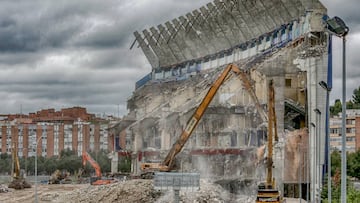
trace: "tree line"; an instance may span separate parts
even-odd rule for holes
[[[66,171],[72,174],[78,174],[79,169],[83,168],[85,170],[85,174],[93,174],[94,170],[88,162],[84,168],[82,162],[82,157],[77,155],[76,151],[68,150],[63,150],[59,156],[55,156],[48,158],[40,156],[37,157],[37,169],[38,175],[51,175],[55,170]],[[111,172],[111,161],[107,156],[109,152],[105,150],[101,150],[100,152],[88,152],[98,164],[101,168],[102,173],[107,173]],[[27,175],[35,175],[35,157],[34,156],[26,158],[23,157],[19,158],[20,168],[25,171]],[[12,159],[11,155],[5,153],[0,155],[0,173],[6,175],[6,174],[10,175],[12,168]],[[118,168],[120,172],[130,172],[131,163],[131,159],[129,157],[119,158]]]
[[[347,183],[347,193],[346,197],[348,203],[360,203],[360,192],[354,186],[352,180],[360,180],[360,150],[353,153],[347,153],[347,174],[348,178]],[[331,155],[331,175],[332,179],[331,186],[332,202],[340,202],[341,194],[341,153],[338,151],[333,151]],[[327,175],[324,176],[325,183],[322,190],[321,196],[325,203],[327,203],[327,189],[328,191],[327,184]]]
[[[354,88],[352,98],[348,101],[346,103],[346,109],[360,109],[360,87],[359,87],[355,89]],[[342,112],[342,102],[339,100],[341,99],[336,99],[334,105],[332,106],[330,106],[330,112],[331,116],[335,116]]]

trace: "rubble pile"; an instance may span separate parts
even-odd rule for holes
[[[166,203],[173,202],[174,198],[174,194],[173,191],[158,191],[153,188],[152,180],[128,180],[130,181],[118,182],[113,184],[97,186],[93,186],[89,185],[88,187],[61,194],[44,195],[42,201],[61,202],[87,203],[108,202],[129,202]],[[184,203],[190,202],[193,203],[206,203],[241,202],[245,203],[250,202],[254,202],[253,196],[238,195],[230,193],[217,184],[215,184],[208,180],[201,180],[200,185],[200,190],[194,191],[180,191],[180,201]]]
[[[4,193],[9,192],[8,186],[7,188],[5,185],[0,185],[0,193]]]
[[[89,185],[89,187],[77,190],[62,194],[56,197],[53,202],[63,203],[62,202],[87,203],[110,202],[154,202],[161,196],[161,192],[154,190],[151,180],[129,180],[131,181],[119,182],[115,183],[106,185],[95,186]]]
[[[14,178],[12,182],[9,183],[8,188],[13,188],[17,190],[18,190],[26,188],[31,188],[31,185],[23,178],[17,177],[19,178]]]
[[[253,199],[249,196],[232,194],[219,185],[212,182],[213,181],[205,180],[201,180],[200,185],[200,190],[192,193],[185,192],[180,194],[180,198],[182,202],[203,203],[211,202],[212,203],[236,202],[241,202],[245,203],[250,202],[254,202],[254,199]]]

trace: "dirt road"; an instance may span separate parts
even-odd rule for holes
[[[89,184],[62,184],[60,185],[38,185],[37,191],[38,197],[38,202],[44,203],[46,202],[50,202],[56,197],[64,193],[78,189],[89,187]],[[10,189],[9,188],[10,192],[0,194],[0,202],[3,203],[30,203],[35,202],[35,186],[33,185],[32,184],[32,188],[22,189],[24,190],[18,190]]]

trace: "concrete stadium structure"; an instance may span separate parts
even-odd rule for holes
[[[326,18],[326,8],[317,0],[215,0],[207,5],[160,25],[133,34],[152,67],[151,72],[136,83],[136,89],[128,102],[129,113],[124,120],[120,130],[126,138],[126,149],[132,152],[132,173],[137,174],[141,173],[139,166],[141,162],[162,160],[183,129],[188,119],[207,91],[210,85],[225,66],[230,63],[235,63],[248,74],[259,102],[266,111],[267,101],[267,85],[270,80],[275,80],[275,106],[280,140],[275,146],[275,175],[279,186],[285,194],[291,193],[287,186],[301,182],[304,189],[303,198],[306,193],[306,183],[311,183],[311,199],[315,199],[319,192],[313,189],[321,185],[322,167],[324,163],[325,129],[325,104],[326,92],[317,84],[321,81],[326,81],[329,65],[328,48],[328,36],[325,32],[324,18]],[[202,176],[209,176],[217,180],[264,179],[264,170],[256,170],[256,150],[266,142],[266,128],[250,96],[239,79],[233,76],[220,89],[184,149],[178,157],[178,165],[181,171],[200,171]]]

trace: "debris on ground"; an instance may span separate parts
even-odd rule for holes
[[[62,194],[54,199],[53,202],[63,203],[61,202],[86,203],[109,202],[117,202],[121,203],[134,202],[154,202],[161,196],[161,192],[157,191],[153,188],[152,181],[150,180],[131,180],[129,181],[121,182],[105,185],[94,186],[90,185],[88,187]]]
[[[8,188],[13,188],[17,190],[23,189],[26,188],[31,188],[31,184],[30,184],[23,178],[17,177],[19,178],[14,178],[12,182],[9,183]]]
[[[152,180],[140,180],[130,180],[107,185],[95,186],[89,185],[88,187],[72,191],[58,195],[46,194],[43,200],[44,201],[52,199],[52,202],[71,202],[78,203],[112,202],[136,202],[159,203],[166,203],[173,202],[174,197],[173,195],[173,191],[158,191],[154,189]],[[238,195],[230,193],[219,185],[207,180],[201,180],[200,185],[200,190],[180,192],[180,201],[184,203],[188,202],[195,203],[202,203],[209,202],[213,203],[236,202],[241,202],[245,203],[250,202],[254,202],[254,199],[248,196],[242,195]]]
[[[9,192],[9,191],[8,187],[4,186],[5,185],[0,185],[0,193],[4,193]]]

